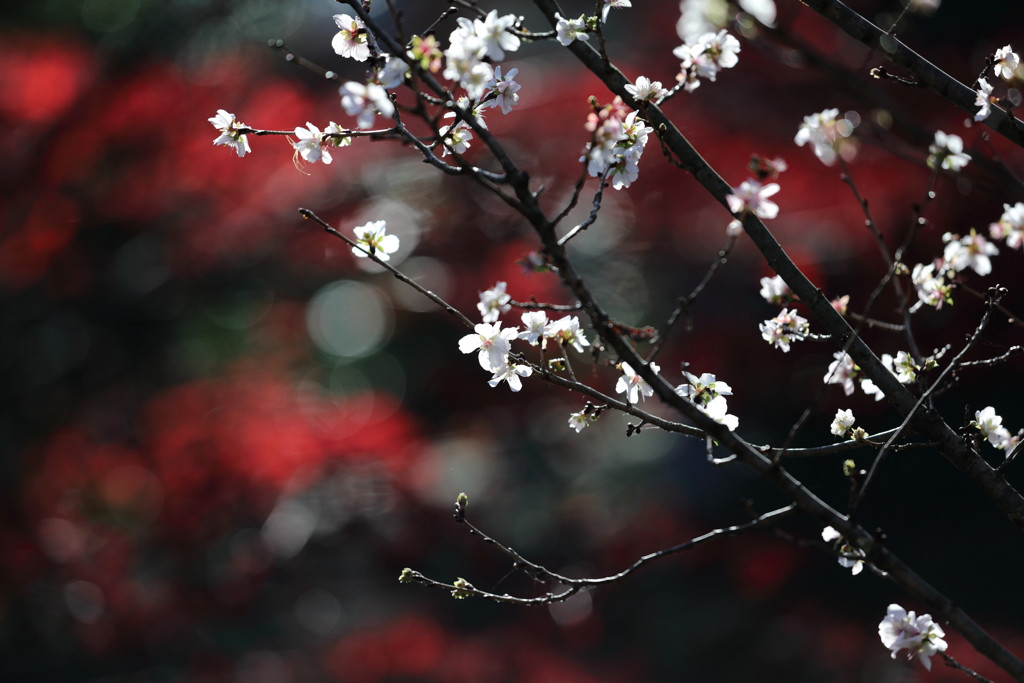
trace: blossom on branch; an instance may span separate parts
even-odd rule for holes
[[[971,159],[970,155],[963,153],[963,141],[959,136],[952,134],[948,135],[941,131],[936,131],[933,144],[929,148],[929,156],[926,162],[929,168],[941,167],[954,172],[960,171]]]
[[[853,132],[854,124],[846,118],[837,118],[839,113],[838,108],[832,108],[805,117],[794,140],[798,147],[810,143],[815,155],[827,166],[832,166],[836,161],[837,153],[844,154],[844,158],[849,160],[852,155],[850,151],[856,149],[845,141]]]
[[[520,391],[522,387],[521,377],[529,377],[533,371],[531,367],[525,365],[511,364],[506,364],[494,370],[494,374],[492,378],[488,383],[491,387],[496,387],[499,383],[503,381],[507,382],[511,391],[516,392]]]
[[[958,272],[970,267],[980,276],[988,275],[992,270],[990,256],[998,255],[999,249],[984,237],[972,229],[970,233],[962,238],[958,235],[951,233],[946,233],[941,237],[946,244],[943,256],[945,262],[948,267]]]
[[[506,293],[506,282],[499,281],[493,288],[479,293],[480,300],[477,307],[482,317],[483,322],[490,323],[497,321],[501,314],[511,310],[509,303],[511,296]]]
[[[615,387],[616,393],[626,393],[627,403],[634,404],[643,398],[649,397],[653,395],[653,388],[638,374],[637,374],[627,362],[621,362],[618,366],[623,373],[623,376],[619,377]],[[656,375],[660,369],[658,365],[653,362],[648,365]]]
[[[557,21],[555,28],[558,42],[563,46],[567,46],[576,40],[586,41],[590,39],[587,31],[585,15],[581,15],[578,19],[566,19],[556,12],[555,17]]]
[[[947,643],[942,639],[945,634],[942,628],[932,620],[930,614],[917,617],[913,611],[907,613],[899,604],[890,604],[884,619],[879,623],[879,635],[883,645],[890,650],[894,659],[899,650],[906,649],[908,658],[912,659],[916,654],[926,669],[931,670],[930,657],[947,649]]]
[[[777,305],[784,303],[790,300],[793,294],[790,288],[780,276],[776,275],[774,278],[763,277],[760,281],[761,287],[760,294],[768,303]]]
[[[389,235],[385,233],[386,224],[384,220],[367,223],[363,226],[353,228],[357,238],[356,242],[362,249],[353,247],[352,251],[355,256],[362,258],[368,258],[368,251],[382,261],[388,261],[391,255],[399,249],[399,238],[395,235]]]
[[[856,366],[852,358],[846,353],[842,351],[838,351],[833,354],[835,359],[829,366],[828,371],[823,379],[826,384],[838,384],[842,385],[844,392],[847,396],[851,395],[855,389],[855,384],[853,380],[856,374],[857,370]]]
[[[781,189],[778,183],[763,185],[756,179],[750,178],[737,187],[732,189],[733,193],[726,196],[729,209],[734,215],[741,216],[748,212],[752,213],[762,219],[771,219],[777,216],[779,210],[778,206],[767,198],[777,193]]]
[[[512,79],[518,74],[518,68],[510,69],[507,74],[503,75],[500,66],[495,68],[493,77],[486,85],[488,99],[481,104],[485,107],[500,107],[503,114],[508,114],[519,100],[518,92],[522,87]]]
[[[919,305],[924,304],[940,309],[943,303],[952,303],[952,287],[946,283],[944,277],[936,272],[936,263],[929,264],[917,264],[912,271],[911,278],[919,298]]]
[[[516,24],[516,16],[511,14],[499,17],[497,10],[492,10],[482,19],[474,19],[472,23],[472,31],[481,41],[483,54],[481,56],[497,61],[505,59],[505,51],[516,52],[520,45],[520,38],[507,31]],[[465,20],[468,25],[468,20],[460,19],[460,23]]]
[[[357,126],[362,129],[370,128],[374,125],[375,117],[378,112],[384,116],[389,117],[394,114],[394,106],[385,88],[376,83],[345,82],[340,89],[342,96],[341,104],[348,115],[357,117]]]
[[[450,151],[457,154],[461,154],[471,147],[470,140],[473,139],[473,132],[464,121],[459,121],[454,124],[441,127],[438,132],[441,137],[444,144],[442,150],[442,157],[446,156]]]
[[[631,0],[603,0],[603,6],[601,14],[601,18],[602,22],[606,22],[610,9],[615,8],[622,8],[631,7]]]
[[[590,345],[580,326],[579,318],[576,316],[566,316],[556,321],[552,321],[548,323],[544,330],[544,336],[550,338],[559,340],[563,346],[572,346],[577,352],[582,353],[585,347]]]
[[[998,222],[990,224],[989,234],[992,239],[1005,239],[1006,246],[1011,249],[1019,249],[1024,243],[1024,203],[1019,202],[1012,206],[1004,203],[1004,212]]]
[[[988,440],[995,447],[1001,449],[1007,449],[1007,445],[1010,441],[1012,437],[1007,428],[1002,425],[1002,417],[995,413],[994,407],[990,406],[982,410],[976,411],[975,420],[970,424],[978,429],[982,436]]]
[[[324,143],[319,129],[311,123],[307,122],[307,128],[296,127],[294,131],[298,140],[292,144],[296,154],[306,161],[312,163],[322,160],[324,164],[329,164],[333,161],[329,151],[323,147]]]
[[[568,421],[569,427],[575,430],[578,435],[581,431],[595,421],[594,416],[583,411],[571,413]]]
[[[1008,81],[1013,78],[1020,63],[1019,56],[1013,52],[1010,45],[1006,45],[995,52],[994,57],[995,62],[994,67],[995,75]]]
[[[974,121],[981,121],[987,119],[991,112],[991,95],[993,90],[993,86],[989,84],[985,78],[980,78],[978,81],[979,87],[976,91],[976,97],[975,106],[981,107],[974,117]]]
[[[382,53],[381,57],[386,60],[385,67],[377,73],[377,79],[381,86],[387,89],[393,89],[402,85],[409,74],[410,69],[407,63],[399,57],[393,57],[386,53]]]
[[[637,102],[644,102],[649,101],[656,104],[668,94],[668,90],[663,87],[661,81],[653,81],[643,76],[637,77],[636,84],[627,84],[624,89],[630,93]]]
[[[851,429],[856,420],[851,410],[845,410],[839,409],[831,425],[831,433],[836,436],[845,436],[847,432]]]
[[[337,54],[341,56],[351,58],[359,62],[366,61],[370,55],[367,30],[361,20],[346,14],[337,14],[332,17],[340,30],[334,37],[332,41],[332,47]]]
[[[772,319],[766,321],[759,326],[763,339],[785,353],[789,351],[791,342],[804,340],[809,332],[809,322],[804,318],[798,315],[795,310],[783,309],[779,315]]]
[[[542,311],[529,311],[522,314],[521,319],[524,325],[524,330],[518,334],[518,338],[526,341],[531,345],[536,346],[544,335],[548,322],[546,312]]]
[[[237,132],[248,127],[236,119],[234,115],[220,108],[216,116],[207,119],[213,126],[220,131],[220,135],[212,142],[216,146],[223,145],[233,147],[240,158],[251,151],[246,135]]]
[[[482,368],[493,373],[507,364],[507,357],[511,349],[510,341],[518,336],[518,328],[514,327],[502,329],[500,323],[491,324],[487,323],[482,323],[474,326],[474,334],[467,335],[460,339],[459,344],[460,351],[465,354],[478,350],[478,361]]]

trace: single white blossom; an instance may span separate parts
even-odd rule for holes
[[[494,370],[493,378],[487,383],[492,387],[496,387],[499,383],[503,381],[507,382],[510,389],[514,392],[520,391],[522,387],[521,377],[529,377],[533,371],[531,367],[523,365],[513,364],[506,364]]]
[[[549,338],[556,339],[565,346],[572,346],[577,352],[582,353],[585,347],[590,345],[580,326],[579,318],[576,316],[566,316],[556,321],[550,321],[544,329],[544,336]]]
[[[236,119],[234,115],[220,108],[216,116],[207,119],[215,128],[220,131],[220,135],[212,142],[216,146],[223,145],[233,147],[240,158],[251,151],[246,135],[237,132],[248,127]]]
[[[893,659],[899,650],[906,649],[908,658],[919,657],[926,669],[931,670],[930,657],[947,649],[947,643],[942,639],[945,635],[943,629],[933,621],[930,615],[924,615],[917,617],[913,611],[907,613],[899,604],[890,604],[884,619],[879,623],[879,635],[883,645],[891,650]]]
[[[636,84],[627,84],[625,88],[634,98],[638,102],[650,101],[656,104],[664,97],[668,94],[668,90],[663,87],[661,81],[653,81],[643,76],[637,77]]]
[[[865,555],[863,551],[847,543],[841,543],[839,549],[838,563],[842,566],[851,569],[852,575],[857,575],[862,572],[864,565],[863,559]],[[834,543],[842,539],[842,534],[831,526],[827,526],[823,530],[821,535],[823,540],[827,542]]]
[[[507,364],[507,357],[511,349],[510,341],[518,336],[518,327],[501,329],[500,323],[482,323],[474,326],[475,333],[467,335],[460,339],[459,344],[460,351],[465,354],[478,350],[478,361],[482,368],[493,373]]]
[[[696,404],[699,409],[715,421],[726,426],[731,431],[735,431],[738,427],[738,419],[735,415],[727,414],[727,402],[723,395],[713,397],[707,404]]]
[[[929,168],[941,167],[954,172],[958,172],[970,161],[971,157],[963,152],[963,141],[959,136],[952,134],[947,135],[942,131],[936,131],[934,142],[929,148],[929,156],[927,162]]]
[[[991,223],[989,234],[992,239],[1005,239],[1006,246],[1011,249],[1019,249],[1024,243],[1024,203],[1019,202],[1012,206],[1004,203],[1004,212],[997,223]]]
[[[974,117],[974,121],[980,121],[984,120],[991,114],[991,95],[993,90],[993,86],[989,84],[985,78],[980,78],[978,81],[979,87],[976,91],[976,97],[975,106],[981,107]]]
[[[311,123],[307,122],[307,128],[296,127],[294,131],[298,140],[292,143],[296,153],[306,161],[312,163],[319,161],[329,165],[332,161],[332,157],[329,151],[324,149],[320,130]]]
[[[855,389],[855,384],[853,380],[856,374],[856,367],[852,358],[846,353],[842,351],[838,351],[833,354],[835,359],[829,366],[828,371],[824,377],[825,384],[838,384],[842,385],[844,392],[847,396],[851,395]]]
[[[683,370],[687,383],[677,387],[674,392],[696,404],[706,404],[716,397],[732,395],[731,387],[723,381],[717,380],[715,375],[708,373],[703,373],[699,377]]]
[[[831,425],[831,433],[836,436],[845,436],[847,432],[851,429],[856,420],[851,410],[845,410],[839,409]]]
[[[545,329],[548,323],[546,312],[541,310],[524,312],[521,317],[525,329],[519,333],[518,338],[526,341],[532,345],[536,346],[545,333]]]
[[[503,113],[507,115],[519,100],[518,92],[522,87],[512,79],[518,74],[518,68],[510,69],[507,74],[503,75],[500,66],[495,68],[493,77],[486,85],[487,93],[491,97],[482,103],[484,107],[500,107]]]
[[[849,160],[849,153],[845,150],[852,149],[847,142],[844,146],[844,141],[852,134],[854,126],[847,118],[838,118],[839,112],[837,108],[822,111],[805,117],[794,140],[798,147],[810,143],[815,155],[827,166],[831,166],[836,162],[838,152],[843,152],[845,159]]]
[[[408,64],[399,57],[393,57],[386,53],[382,53],[381,57],[386,60],[385,67],[377,73],[377,79],[381,86],[387,89],[393,89],[402,85],[410,71]]]
[[[678,36],[686,42],[692,42],[699,36],[706,33],[716,31],[726,26],[731,21],[729,6],[726,0],[681,0],[680,5],[681,16],[677,23],[676,28]],[[774,13],[774,3],[771,9]]]
[[[589,38],[586,27],[586,19],[585,15],[581,15],[578,19],[566,19],[561,17],[557,12],[555,15],[557,21],[556,26],[557,41],[564,46],[568,46],[575,40],[587,41]]]
[[[761,287],[760,294],[768,303],[777,305],[784,303],[789,300],[792,295],[792,291],[781,277],[777,275],[773,278],[763,277],[760,281]]]
[[[389,235],[385,233],[386,224],[385,220],[381,220],[368,223],[362,226],[353,229],[356,236],[356,243],[364,249],[352,248],[353,255],[363,258],[369,257],[366,252],[372,252],[380,261],[388,261],[391,255],[399,249],[399,238],[394,235]]]
[[[623,373],[616,383],[616,393],[627,393],[627,403],[634,404],[643,398],[649,397],[653,395],[653,389],[640,375],[635,372],[627,362],[623,362],[619,364],[619,368]],[[656,375],[660,369],[658,365],[650,362],[649,366]]]
[[[772,0],[739,0],[739,4],[742,9],[753,16],[762,23],[768,26],[773,26],[777,12],[775,4]]]
[[[741,183],[740,187],[732,188],[733,193],[726,196],[727,203],[731,212],[735,215],[741,215],[746,212],[750,212],[763,219],[771,219],[777,216],[779,210],[778,206],[767,198],[775,194],[781,189],[777,183],[762,185],[758,180],[751,178]]]
[[[485,129],[488,128],[481,110],[490,106],[481,102],[471,107],[472,103],[468,97],[464,96],[460,96],[455,103],[457,107],[472,116],[481,127]],[[443,115],[444,119],[456,118],[456,111],[450,110]]]
[[[843,536],[839,531],[830,526],[826,526],[823,530],[821,535],[822,539],[826,542],[831,542],[839,539]]]
[[[804,318],[798,315],[795,310],[783,309],[779,315],[772,319],[766,321],[759,326],[763,339],[785,353],[789,351],[791,342],[804,340],[809,332],[809,322]]]
[[[346,14],[339,14],[332,17],[340,30],[334,37],[332,41],[332,47],[337,54],[346,57],[362,62],[367,60],[370,55],[367,32],[363,23],[360,19]]]
[[[615,8],[622,8],[631,7],[631,0],[603,0],[603,5],[601,16],[602,22],[606,22],[610,9]]]
[[[970,233],[962,238],[951,233],[945,233],[942,238],[946,244],[943,257],[948,267],[958,272],[970,267],[979,275],[984,276],[990,273],[992,268],[990,256],[998,255],[999,249],[983,236],[972,229]]]
[[[894,361],[894,368],[889,368],[894,371],[899,381],[904,384],[908,384],[916,381],[917,373],[919,369],[912,356],[906,351],[899,351]]]
[[[375,117],[378,112],[385,117],[391,117],[394,112],[394,106],[390,99],[386,90],[380,85],[376,83],[345,82],[340,89],[342,96],[341,104],[348,115],[357,117],[357,126],[362,129],[368,129],[374,125]]]
[[[884,392],[869,378],[865,378],[860,381],[860,385],[863,392],[867,395],[875,397],[876,402],[884,399]],[[897,376],[894,366],[894,359],[889,353],[883,353],[880,359],[881,363],[892,375]]]
[[[938,311],[944,302],[951,303],[952,287],[946,283],[944,277],[936,272],[936,263],[929,264],[916,264],[912,271],[911,278],[919,298],[918,306],[922,305],[934,306]]]
[[[505,59],[505,50],[513,52],[519,49],[521,39],[507,31],[516,24],[516,17],[511,14],[498,17],[498,10],[491,10],[483,20],[477,18],[473,22],[473,31],[481,39],[483,47],[483,56],[496,61],[501,61]]]
[[[1013,52],[1009,44],[997,50],[994,56],[995,61],[994,68],[995,75],[1008,81],[1013,78],[1020,62],[1018,55]]]
[[[595,420],[592,416],[580,411],[571,414],[568,421],[570,428],[575,429],[577,434],[590,425]]]
[[[470,140],[473,139],[473,132],[464,121],[459,121],[454,124],[441,127],[438,132],[443,141],[442,158],[450,152],[461,154],[471,147]]]
[[[990,443],[995,447],[1001,449],[1005,449],[1012,437],[1007,428],[1002,425],[1002,417],[996,414],[994,408],[990,406],[982,410],[976,412],[975,420],[973,424]]]
[[[508,311],[512,308],[509,303],[511,297],[506,291],[507,282],[498,281],[493,288],[479,293],[480,300],[477,307],[482,317],[482,321],[486,323],[492,323],[498,320],[501,314]]]

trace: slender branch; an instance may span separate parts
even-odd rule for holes
[[[586,220],[576,226],[558,241],[558,246],[563,246],[572,238],[592,225],[597,219],[601,206],[604,191],[607,186],[607,170],[600,178],[599,188],[595,194],[590,214]]]
[[[1016,326],[1024,328],[1024,321],[1018,316],[1000,303],[996,303],[996,308],[1002,313],[1007,316],[1009,322]],[[966,292],[977,298],[985,300],[987,296],[983,293],[970,287],[963,281],[958,279],[956,282],[957,288]]]
[[[425,37],[426,36],[434,33],[437,26],[451,15],[458,12],[459,8],[453,5],[446,9],[428,28],[423,31],[421,35]]]
[[[960,364],[960,368],[967,367],[977,366],[986,367],[991,367],[1007,361],[1013,356],[1017,355],[1022,352],[1024,348],[1015,345],[1009,348],[1005,353],[993,358],[975,361],[965,361]]]
[[[971,669],[957,662],[952,656],[945,652],[940,652],[947,666],[964,672],[975,679],[984,683],[994,683],[994,682]]]
[[[659,332],[656,340],[653,344],[647,358],[648,363],[654,360],[663,347],[673,327],[681,314],[685,314],[687,323],[686,327],[687,331],[692,330],[692,319],[689,314],[690,308],[697,298],[703,291],[719,268],[727,262],[727,258],[737,241],[737,238],[729,237],[726,246],[719,252],[700,282],[690,294],[678,298],[676,307],[670,315],[665,324]]]
[[[570,311],[577,311],[581,309],[580,303],[574,304],[562,305],[537,302],[535,299],[530,302],[519,302],[511,300],[507,303],[513,307],[525,310]]]
[[[463,314],[434,293],[428,290],[409,278],[387,262],[380,259],[372,249],[368,250],[334,228],[320,218],[314,212],[300,207],[299,212],[304,218],[313,220],[317,223],[327,232],[340,239],[353,248],[363,252],[372,260],[390,272],[399,280],[415,289],[461,321],[465,325],[472,330],[476,325]]]
[[[338,82],[341,80],[338,74],[322,67],[298,55],[287,49],[283,40],[277,39],[269,39],[268,46],[283,53],[286,61],[295,63],[300,66],[331,80]]]
[[[464,594],[500,602],[528,605],[541,605],[564,601],[580,590],[620,582],[639,569],[653,562],[691,549],[715,539],[732,537],[768,525],[773,525],[797,510],[795,503],[764,514],[747,523],[719,528],[674,546],[645,555],[638,559],[630,566],[615,574],[593,578],[571,578],[552,571],[542,565],[531,562],[513,549],[488,536],[466,520],[460,521],[470,529],[470,533],[480,537],[484,542],[497,548],[512,559],[514,568],[521,570],[534,577],[553,581],[568,587],[566,591],[559,593],[548,593],[536,598],[518,598],[506,594],[500,595],[478,589],[469,584],[463,585],[447,584],[430,579],[418,572],[410,570],[403,580],[416,582]]]
[[[854,312],[850,312],[846,314],[854,320],[858,322],[862,322],[870,329],[880,329],[888,331],[902,333],[905,328],[903,325],[894,324],[869,318]]]
[[[573,194],[568,205],[551,221],[555,227],[574,209],[577,204],[588,174],[587,162],[583,162],[580,175],[574,187]],[[592,134],[592,145],[594,137]]]

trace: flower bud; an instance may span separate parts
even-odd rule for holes
[[[738,238],[743,232],[743,227],[742,223],[738,220],[734,219],[728,224],[727,229],[727,236],[732,239]]]

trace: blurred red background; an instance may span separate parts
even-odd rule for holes
[[[456,493],[467,491],[476,523],[552,569],[578,574],[616,572],[643,554],[745,518],[742,499],[765,511],[780,499],[743,472],[705,465],[702,445],[648,432],[626,439],[624,418],[610,414],[578,437],[564,423],[581,398],[530,380],[520,395],[489,387],[473,359],[457,353],[457,322],[298,217],[297,207],[311,207],[341,230],[382,218],[403,241],[394,263],[469,313],[480,291],[504,280],[513,298],[569,302],[553,274],[526,274],[515,261],[538,246],[524,222],[467,181],[440,176],[399,145],[362,140],[302,174],[282,138],[255,138],[245,159],[209,144],[216,135],[206,119],[222,107],[259,129],[346,122],[334,84],[290,64],[264,45],[272,38],[349,78],[361,72],[329,51],[336,2],[51,0],[7,9],[0,48],[0,346],[1,632],[4,680],[31,681],[667,681],[671,680],[856,681],[964,680],[963,674],[890,660],[875,631],[889,601],[921,609],[877,576],[851,577],[831,560],[762,534],[717,542],[645,570],[630,581],[547,609],[486,604],[396,582],[402,567],[528,596],[542,590],[449,519]],[[831,296],[849,295],[856,310],[884,272],[863,217],[838,175],[791,141],[803,116],[833,106],[862,114],[854,176],[885,232],[901,239],[928,182],[924,151],[935,128],[962,135],[976,161],[960,178],[942,177],[910,263],[938,254],[943,232],[983,229],[1020,195],[1020,150],[963,125],[964,114],[925,92],[868,82],[876,58],[796,2],[782,1],[779,26],[873,91],[872,99],[807,65],[806,56],[769,31],[744,37],[739,66],[666,107],[683,132],[729,182],[740,183],[751,152],[788,160],[773,231],[797,263]],[[911,450],[893,461],[863,514],[889,534],[892,546],[1013,650],[1024,650],[1016,576],[1024,560],[1015,531],[935,453]],[[696,183],[666,162],[652,139],[634,187],[607,195],[601,220],[575,243],[574,258],[613,314],[629,324],[658,326],[724,246],[727,215]],[[808,343],[783,356],[760,340],[756,324],[775,313],[757,294],[759,277],[772,274],[745,237],[693,310],[695,329],[676,331],[660,362],[674,379],[683,361],[730,382],[744,438],[779,443],[818,389],[833,349]],[[554,44],[526,45],[506,62],[520,69],[521,103],[511,115],[488,114],[488,123],[558,211],[577,177],[589,96],[610,100],[600,84]],[[974,80],[986,54],[1017,37],[1021,9],[1000,6],[998,16],[945,5],[932,17],[910,15],[899,36],[965,83]],[[608,50],[627,75],[673,80],[678,4],[645,2],[613,14]],[[965,406],[996,405],[1014,430],[1023,404],[1008,377],[1020,374],[1019,360],[942,398],[946,417],[956,426]],[[829,392],[804,430],[805,443],[824,444],[835,408],[852,405],[866,428],[896,425],[894,411],[865,397],[847,399]],[[977,320],[978,304],[961,295],[954,307],[918,316],[923,348],[955,344]],[[842,502],[846,493],[838,456],[792,468],[826,499]],[[1020,310],[1020,253],[1004,253],[977,286],[1009,285],[1008,307]],[[445,3],[400,3],[411,31],[429,26]],[[999,675],[952,632],[949,652],[990,677]],[[1015,341],[1013,327],[999,320],[984,343],[996,355]],[[896,353],[901,340],[868,332],[880,352]],[[896,7],[867,1],[855,5],[871,19]],[[509,3],[535,27],[545,27],[529,3]],[[593,383],[611,392],[615,373],[595,369]],[[875,311],[892,318],[893,301],[883,298]],[[565,3],[573,16],[591,5]]]

